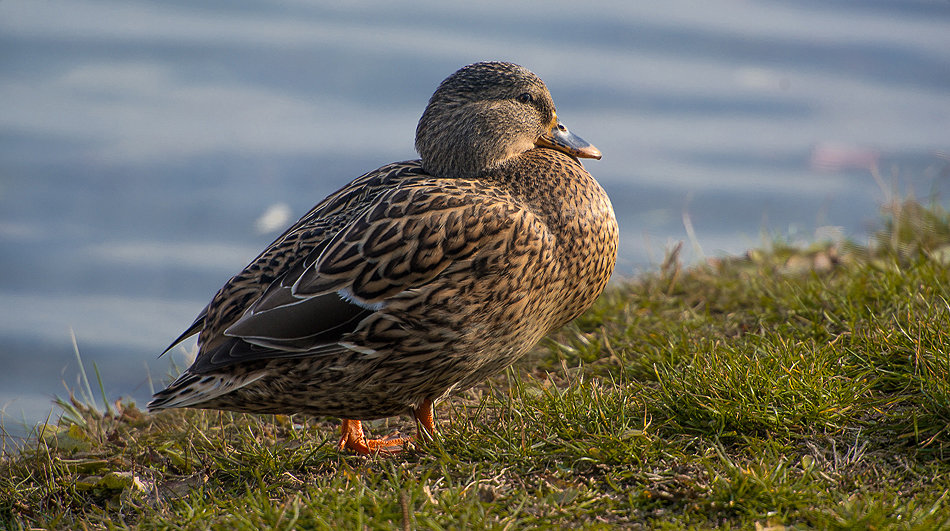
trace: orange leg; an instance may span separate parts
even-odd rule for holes
[[[431,399],[425,399],[418,408],[413,409],[413,415],[417,422],[417,430],[419,438],[426,436],[431,437],[435,435],[437,430],[434,425],[434,420],[433,405]]]
[[[382,454],[392,455],[401,452],[406,444],[410,442],[411,438],[377,439],[366,439],[360,421],[351,419],[342,419],[341,432],[341,439],[338,446],[341,451],[348,449],[360,454],[370,454],[378,452]],[[419,407],[413,410],[413,415],[417,422],[419,432],[417,437],[421,438],[424,431],[426,436],[431,437],[436,433],[431,400],[426,399]]]

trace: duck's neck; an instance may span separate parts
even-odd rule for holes
[[[553,219],[558,219],[571,215],[571,211],[603,208],[602,202],[607,199],[601,187],[586,170],[578,160],[560,152],[548,149],[533,149],[507,161],[496,170],[487,172],[483,177],[485,181],[498,183],[523,202],[534,212]]]

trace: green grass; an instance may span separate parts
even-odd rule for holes
[[[938,207],[909,202],[891,207],[883,230],[871,248],[846,243],[797,248],[780,245],[700,266],[680,268],[673,253],[659,270],[610,289],[587,314],[553,336],[507,373],[440,406],[440,436],[417,451],[394,457],[361,457],[337,452],[335,420],[193,411],[144,414],[133,405],[95,399],[87,382],[81,399],[62,401],[63,417],[19,446],[7,438],[0,468],[0,528],[315,529],[432,529],[564,527],[736,528],[931,529],[950,526],[950,234],[950,216]],[[372,424],[377,435],[413,427],[404,419]]]

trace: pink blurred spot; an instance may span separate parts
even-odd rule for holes
[[[832,172],[847,169],[865,169],[870,170],[876,167],[881,154],[876,149],[842,144],[826,143],[819,143],[812,150],[810,161],[810,167],[815,171]]]

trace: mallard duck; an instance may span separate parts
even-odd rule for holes
[[[342,418],[340,449],[363,453],[400,451],[410,439],[367,440],[360,421],[389,417],[408,412],[417,420],[417,431],[434,434],[433,406],[451,393],[467,389],[513,364],[544,336],[582,314],[602,292],[614,268],[618,243],[618,226],[608,196],[577,159],[602,157],[599,151],[560,124],[551,95],[540,78],[523,67],[508,62],[482,62],[465,66],[444,80],[432,96],[417,126],[415,145],[421,159],[389,164],[365,174],[320,202],[221,288],[192,324],[166,351],[197,333],[199,350],[193,365],[148,404],[150,410],[185,407],[221,409],[257,413],[295,413]]]

